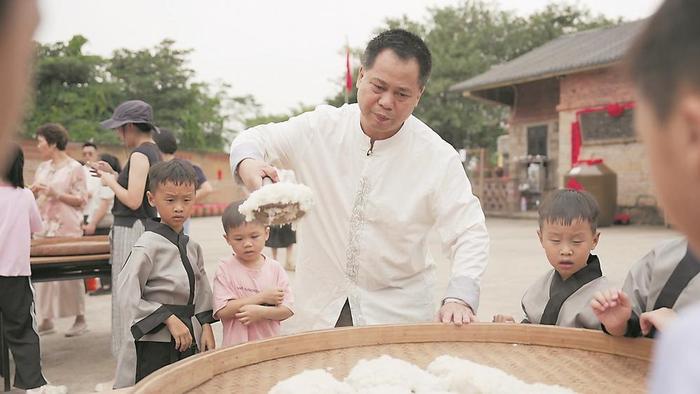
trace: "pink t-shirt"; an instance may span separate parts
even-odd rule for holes
[[[285,296],[282,304],[292,310],[293,298],[290,290],[288,276],[280,264],[276,261],[266,257],[262,266],[257,269],[248,268],[240,263],[233,255],[220,263],[215,276],[213,289],[214,297],[214,314],[226,306],[228,301],[252,296],[270,288],[281,288],[285,290]],[[280,334],[280,321],[264,320],[245,326],[234,318],[232,319],[221,319],[223,327],[223,347],[230,346],[255,340],[269,338]]]
[[[33,194],[30,190],[22,188],[16,188],[12,186],[0,183],[0,276],[31,276],[30,261],[30,252],[31,234],[42,231],[43,227],[41,217]]]

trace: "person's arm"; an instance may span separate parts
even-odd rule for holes
[[[280,265],[278,275],[278,282],[277,284],[279,289],[283,290],[283,298],[279,306],[284,307],[290,312],[290,315],[282,318],[284,320],[290,317],[294,314],[294,297],[291,288],[289,279],[286,271]]]
[[[214,191],[213,187],[209,181],[208,180],[203,182],[200,186],[200,188],[196,190],[195,197],[195,203],[198,203],[202,201]]]
[[[243,325],[249,325],[262,320],[267,320],[282,321],[292,316],[293,312],[287,307],[283,305],[274,306],[250,305],[242,306],[239,311],[235,316]]]
[[[669,308],[663,307],[664,308],[657,309],[653,311],[642,313],[639,318],[640,328],[644,336],[649,335],[653,328],[660,333],[664,331],[668,325],[678,318],[676,312]]]
[[[220,309],[214,314],[217,319],[230,319],[235,318],[235,315],[239,312],[241,308],[247,305],[258,305],[262,304],[260,294],[256,295],[237,299],[232,299],[228,301],[224,307]]]
[[[96,230],[96,227],[105,216],[109,208],[112,199],[100,199],[99,205],[95,211],[90,218],[89,222],[84,228],[85,234],[90,235],[94,234]]]
[[[640,323],[640,315],[646,311],[650,285],[652,277],[653,267],[656,256],[655,248],[641,259],[632,265],[626,277],[622,291],[613,290],[596,294],[591,302],[591,307],[601,323],[601,327],[604,332],[614,336],[639,337],[643,335]]]
[[[77,196],[65,193],[58,193],[52,190],[48,195],[55,198],[59,201],[68,205],[78,208],[83,206],[85,202],[85,198],[81,196]]]
[[[263,315],[263,318],[270,320],[281,321],[285,320],[292,316],[293,312],[288,307],[284,305],[273,307],[262,307],[265,308]]]
[[[603,331],[613,336],[622,336],[627,334],[629,322],[632,315],[632,308],[630,299],[624,291],[613,289],[597,292],[594,296],[590,303],[592,310],[600,322]]]
[[[53,198],[72,207],[80,208],[86,204],[88,195],[85,172],[84,168],[81,166],[76,166],[71,174],[70,185],[68,193],[61,193],[49,186],[46,187],[46,192],[48,197]]]
[[[243,184],[249,190],[255,190],[262,186],[262,177],[269,176],[275,182],[279,181],[276,170],[271,164],[279,163],[282,167],[296,169],[300,159],[304,157],[306,151],[312,144],[315,132],[318,128],[322,118],[327,117],[329,113],[337,113],[337,109],[326,106],[322,106],[314,110],[289,119],[288,121],[257,126],[244,131],[238,135],[232,143],[230,151],[230,167],[235,180]]]
[[[627,275],[622,289],[629,297],[632,310],[632,319],[634,320],[629,323],[635,327],[630,327],[630,331],[626,335],[638,336],[639,316],[646,311],[654,267],[657,256],[657,248],[655,248],[646,255],[632,265]]]
[[[30,206],[30,229],[31,233],[38,233],[42,231],[44,226],[41,217],[36,201],[32,192],[26,196],[31,201],[29,202]]]
[[[260,304],[264,303],[262,292],[248,297],[240,297],[240,294],[236,291],[235,286],[231,281],[227,274],[226,267],[227,261],[222,261],[214,277],[213,286],[213,317],[216,319],[234,319],[240,308],[246,305]]]
[[[479,305],[480,281],[488,262],[489,246],[489,237],[486,229],[485,218],[478,199],[472,193],[471,186],[456,151],[450,158],[441,180],[433,191],[432,206],[436,228],[443,246],[443,250],[448,251],[452,264],[451,278],[444,299],[444,304],[439,313],[438,320],[445,322],[451,321],[460,324],[455,318],[468,312],[475,314]],[[459,302],[449,302],[454,300]]]
[[[200,339],[201,347],[202,352],[210,350],[214,350],[216,348],[215,339],[211,325],[207,323],[202,325],[202,331]]]
[[[125,205],[132,210],[136,210],[141,206],[146,187],[146,183],[150,164],[146,155],[139,152],[132,152],[130,159],[129,179],[127,189],[118,184],[116,174],[100,171],[98,171],[103,181],[103,184],[111,188],[115,192],[115,197]]]
[[[531,319],[528,313],[527,309],[525,305],[525,297],[530,289],[528,289],[521,300],[521,307],[522,313],[520,321],[521,324],[531,324]]]
[[[200,245],[197,245],[197,260],[196,267],[199,271],[199,280],[195,287],[196,291],[194,302],[195,304],[195,317],[202,327],[202,331],[200,339],[201,346],[203,351],[211,350],[215,349],[215,341],[211,326],[216,320],[213,315],[213,293],[204,266],[204,259],[203,252]]]

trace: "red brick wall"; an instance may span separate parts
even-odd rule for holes
[[[558,110],[563,111],[575,110],[610,103],[633,101],[633,91],[632,86],[627,79],[626,74],[620,66],[619,66],[579,73],[565,76],[560,81],[560,96]]]
[[[527,154],[527,127],[537,125],[548,125],[548,155],[551,160],[548,164],[548,187],[553,187],[556,183],[558,159],[558,113],[556,109],[559,98],[559,87],[557,79],[549,79],[516,85],[516,98],[515,105],[511,113],[509,128],[510,142],[510,173],[516,178],[522,175],[522,167],[518,164],[517,159]],[[514,207],[518,202],[513,202]]]
[[[223,153],[178,151],[177,156],[191,161],[201,167],[216,191],[205,199],[204,203],[226,203],[244,198],[244,190],[234,183],[229,167],[229,154]],[[25,155],[25,179],[28,185],[32,183],[35,171],[41,161],[36,145],[36,140],[25,139],[20,142]],[[123,167],[126,163],[127,151],[123,146],[100,146],[100,152],[113,154],[119,158]],[[81,149],[83,143],[68,143],[67,153],[77,160],[82,160]]]
[[[561,164],[559,173],[560,181],[570,168],[571,134],[571,125],[576,119],[575,115],[576,111],[586,108],[612,103],[630,102],[634,100],[632,85],[628,79],[623,69],[619,66],[569,75],[561,79],[561,85],[560,89],[561,97],[558,109],[560,113],[560,145],[559,160]],[[638,197],[653,194],[644,148],[639,141],[630,141],[623,143],[610,143],[600,142],[588,143],[584,142],[580,154],[580,158],[601,157],[605,162],[618,176],[618,205],[625,207],[634,206]]]

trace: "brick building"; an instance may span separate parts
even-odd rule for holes
[[[659,216],[654,212],[648,216],[649,209],[656,211],[656,203],[653,198],[643,146],[635,135],[632,123],[634,107],[632,86],[626,78],[621,62],[626,51],[643,26],[643,20],[611,27],[580,32],[560,37],[509,62],[493,67],[486,72],[451,87],[451,91],[460,93],[469,98],[510,107],[507,169],[515,185],[509,209],[519,211],[523,195],[536,200],[549,190],[562,187],[564,177],[577,159],[600,158],[617,174],[618,184],[617,203],[620,211],[628,211],[641,222],[657,221]],[[528,201],[527,209],[534,210],[537,202]]]

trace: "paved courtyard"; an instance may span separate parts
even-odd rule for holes
[[[478,317],[483,321],[490,321],[494,313],[507,313],[517,316],[520,312],[520,297],[530,283],[549,268],[536,236],[536,221],[529,220],[488,219],[487,223],[491,237],[491,249],[489,267],[483,279],[481,301]],[[42,337],[42,351],[45,376],[54,383],[67,385],[72,393],[92,392],[97,383],[109,381],[114,371],[115,361],[110,354],[110,296],[86,296],[87,319],[90,331],[81,337],[67,339],[62,333],[71,326],[71,319],[57,320],[57,333]],[[659,241],[679,236],[674,231],[661,227],[623,226],[600,229],[602,233],[597,253],[600,257],[604,273],[615,283],[621,284],[630,265],[646,253]],[[230,253],[230,248],[224,242],[219,218],[194,218],[191,229],[193,238],[203,246],[206,268],[211,280],[220,259]],[[432,245],[431,250],[438,265],[438,295],[445,289],[450,267],[445,258],[440,256],[438,245]],[[221,325],[215,324],[215,333],[219,344],[221,336]],[[287,330],[295,325],[292,321],[285,326]],[[294,285],[294,276],[291,272],[292,287]],[[278,258],[283,261],[284,251]]]

